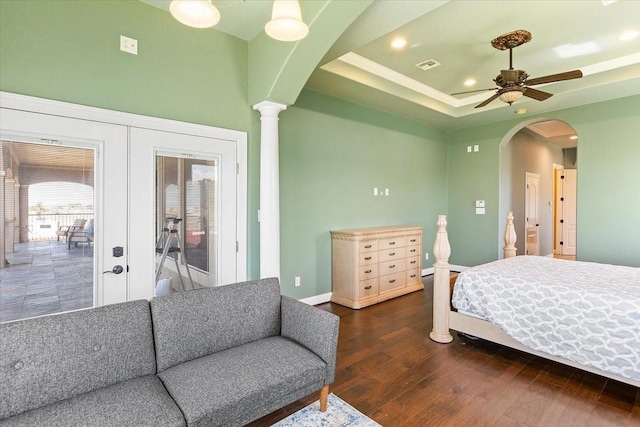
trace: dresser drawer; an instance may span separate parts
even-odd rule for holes
[[[405,238],[403,237],[394,237],[392,238],[388,238],[380,239],[379,242],[379,250],[384,250],[389,248],[404,247],[405,245]]]
[[[366,241],[363,241],[359,242],[359,253],[362,253],[376,251],[378,250],[378,240],[370,240]]]
[[[414,256],[412,257],[407,257],[406,260],[406,270],[415,269],[415,268],[419,269],[420,267],[420,256]]]
[[[360,281],[358,285],[358,299],[364,298],[377,295],[379,292],[378,282],[378,278],[368,280]]]
[[[359,269],[359,281],[366,280],[378,277],[378,264],[371,264],[373,265],[360,266]]]
[[[420,256],[420,246],[416,245],[406,246],[406,255],[407,257],[416,256]]]
[[[373,264],[377,264],[378,262],[379,257],[378,256],[378,252],[366,252],[364,253],[360,253],[359,256],[359,265],[362,266]]]
[[[379,293],[382,293],[406,286],[406,281],[405,272],[401,272],[396,274],[386,275],[379,278]]]
[[[416,235],[412,236],[407,236],[405,242],[405,243],[407,246],[416,245],[420,246],[421,242],[421,236],[419,235]]]
[[[406,272],[406,284],[413,284],[421,281],[421,277],[420,270],[416,268],[417,269],[408,269]]]
[[[393,248],[382,250],[378,252],[378,258],[379,262],[383,262],[398,259],[405,258],[406,256],[405,247],[399,247],[397,248]]]
[[[379,263],[379,276],[405,271],[405,259],[396,259],[398,260],[393,260]]]

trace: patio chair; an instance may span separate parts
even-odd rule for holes
[[[74,243],[74,246],[77,247],[79,243],[85,243],[90,244],[94,239],[94,220],[90,219],[87,223],[86,227],[79,230],[70,231],[67,238],[68,246],[68,250],[72,249],[71,248],[71,244]]]
[[[59,226],[56,232],[58,242],[61,235],[67,240],[69,233],[75,231],[84,229],[87,219],[76,219],[73,224],[74,225],[68,226]]]

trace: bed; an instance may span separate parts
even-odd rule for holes
[[[504,259],[477,266],[464,271],[458,276],[452,296],[450,285],[450,267],[448,260],[451,252],[446,231],[446,217],[442,214],[438,219],[438,230],[434,247],[434,326],[430,336],[435,342],[446,343],[452,342],[451,329],[514,348],[626,383],[640,387],[640,268],[554,259],[550,257],[516,256],[513,216],[511,212],[506,217]]]

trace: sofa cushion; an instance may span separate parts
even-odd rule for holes
[[[280,334],[280,291],[278,279],[272,278],[217,287],[178,293],[154,298],[151,303],[158,373],[174,365],[263,338]]]
[[[0,324],[0,415],[1,419],[123,381],[155,373],[155,358],[149,306],[146,299],[73,312]]]
[[[240,425],[266,414],[322,387],[326,376],[326,364],[317,356],[299,344],[282,337],[270,337],[177,365],[159,374],[165,386],[180,408],[189,426],[221,426]]]
[[[0,426],[5,427],[29,426],[66,427],[79,426],[103,427],[110,426],[116,427],[129,426],[143,427],[184,426],[185,422],[180,411],[168,394],[159,379],[154,375],[148,375],[116,384],[49,405],[25,412],[17,416],[0,421]]]

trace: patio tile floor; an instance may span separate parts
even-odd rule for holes
[[[93,248],[86,245],[68,248],[66,242],[53,240],[15,244],[15,251],[6,255],[9,266],[0,270],[0,322],[8,321],[89,307],[93,306]]]

